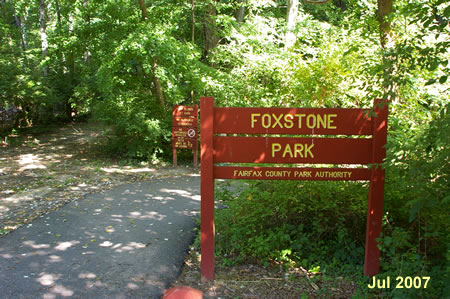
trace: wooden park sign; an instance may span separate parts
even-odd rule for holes
[[[283,108],[222,108],[214,107],[214,99],[210,97],[202,97],[201,104],[202,117],[201,122],[201,274],[203,280],[214,280],[214,179],[298,180],[370,181],[367,218],[364,273],[372,277],[379,272],[379,251],[376,240],[380,236],[384,196],[384,171],[380,165],[385,157],[385,147],[387,136],[387,123],[388,107],[384,101],[376,100],[373,109]],[[354,167],[315,168],[311,167],[262,167],[240,166],[236,163],[307,164],[350,164]],[[277,137],[280,135],[299,135],[307,137]],[[327,135],[341,135],[331,138]],[[246,134],[255,136],[235,136]],[[234,163],[227,167],[226,163]]]
[[[172,134],[173,160],[174,167],[177,165],[177,148],[189,149],[193,149],[194,159],[194,167],[197,167],[197,157],[198,123],[198,105],[190,106],[181,106],[177,105],[173,107],[172,116],[173,129]]]

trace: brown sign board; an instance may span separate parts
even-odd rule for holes
[[[172,123],[173,127],[172,136],[173,158],[173,163],[176,167],[177,161],[177,149],[192,149],[194,153],[194,166],[197,167],[197,144],[198,134],[197,130],[198,126],[198,105],[190,106],[183,106],[177,105],[173,107],[172,114]]]
[[[172,144],[173,148],[174,148],[195,149],[197,146],[197,139],[195,138],[173,138],[172,140]]]
[[[183,116],[174,116],[173,119],[173,127],[193,127],[197,128],[198,124],[198,119],[190,116],[187,117]]]
[[[177,105],[173,107],[173,111],[172,115],[175,116],[180,116],[187,117],[189,116],[197,118],[198,113],[198,110],[196,106],[181,106]]]
[[[386,153],[388,105],[385,100],[375,100],[373,109],[309,108],[274,108],[214,107],[214,98],[204,96],[201,100],[202,119],[201,124],[201,269],[202,280],[214,280],[214,179],[298,180],[370,181],[366,230],[366,239],[364,269],[366,275],[373,276],[379,272],[379,252],[376,239],[380,236],[381,230],[384,195],[384,171],[381,165]],[[321,164],[321,167],[285,167],[285,164]],[[270,167],[253,165],[261,163],[282,164],[284,166]],[[345,167],[336,167],[337,164],[345,164]],[[248,136],[236,136],[236,134],[245,134]]]
[[[175,138],[197,138],[197,128],[181,127],[175,127],[173,128],[172,137]]]

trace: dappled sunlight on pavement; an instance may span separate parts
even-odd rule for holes
[[[17,160],[19,165],[20,165],[19,171],[22,171],[30,169],[44,169],[48,168],[44,165],[43,166],[42,158],[41,158],[34,154],[27,154],[23,155],[20,155]],[[48,156],[44,158],[49,158]]]
[[[172,168],[156,168],[150,163],[136,163],[129,165],[111,158],[106,158],[99,150],[101,145],[104,140],[101,126],[83,123],[65,125],[59,128],[54,128],[43,134],[36,136],[25,135],[13,145],[3,148],[0,152],[0,236],[19,227],[30,223],[34,219],[80,198],[89,193],[105,191],[117,185],[156,178],[176,176],[181,174],[186,175],[197,170],[184,167]]]
[[[199,177],[182,177],[177,179],[155,180],[151,182],[142,182],[121,186],[105,192],[90,195],[80,201],[70,203],[59,210],[37,219],[32,224],[17,230],[0,239],[0,280],[2,284],[2,298],[31,297],[50,298],[73,297],[93,298],[102,297],[142,297],[151,298],[161,296],[171,281],[176,278],[183,263],[184,255],[193,239],[195,223],[194,217],[199,213]]]

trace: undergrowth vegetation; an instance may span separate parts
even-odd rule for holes
[[[282,265],[285,269],[301,267],[312,273],[320,273],[326,277],[344,276],[353,279],[359,283],[361,296],[374,295],[400,298],[411,297],[441,298],[446,292],[448,231],[447,214],[435,210],[421,211],[420,219],[411,222],[407,207],[411,202],[406,200],[394,207],[390,204],[399,198],[388,196],[383,221],[383,233],[380,239],[381,262],[379,279],[402,277],[432,277],[427,288],[371,290],[367,287],[369,279],[363,276],[364,251],[368,188],[367,184],[361,183],[331,182],[248,181],[237,190],[228,183],[221,183],[216,189],[216,200],[220,200],[226,207],[216,211],[216,255],[220,256],[223,264],[229,266],[238,263],[253,261],[267,266]],[[388,195],[399,190],[392,190],[392,185],[388,185]],[[429,218],[438,214],[442,217]],[[442,204],[440,208],[449,209]]]
[[[218,211],[217,222],[219,251],[227,254],[229,262],[238,262],[249,258],[267,264],[271,262],[280,262],[290,266],[298,263],[309,270],[325,264],[328,269],[320,269],[324,271],[332,269],[343,269],[342,265],[361,264],[361,258],[364,253],[360,251],[364,241],[364,225],[367,196],[367,188],[359,184],[313,182],[303,183],[289,181],[273,182],[256,182],[252,181],[236,196],[223,187],[217,194],[218,199],[223,201],[228,208]]]
[[[450,290],[444,282],[450,281],[449,271],[450,248],[448,216],[450,212],[450,135],[448,63],[450,5],[444,0],[398,0],[394,1],[358,0],[329,1],[321,6],[299,2],[295,27],[288,28],[286,4],[297,1],[211,1],[138,1],[82,1],[41,1],[31,4],[26,0],[0,1],[0,108],[14,105],[22,109],[26,124],[53,122],[60,118],[89,116],[106,123],[111,129],[106,132],[109,142],[103,150],[115,156],[156,162],[171,159],[171,110],[173,106],[198,104],[200,96],[214,96],[217,106],[282,107],[316,107],[371,108],[374,98],[387,98],[389,102],[387,157],[384,164],[386,177],[383,235],[380,239],[381,257],[381,276],[431,276],[428,289],[367,290],[367,279],[362,276],[368,184],[359,183],[303,182],[250,182],[238,194],[221,187],[218,196],[229,207],[218,211],[217,222],[218,241],[217,252],[226,264],[253,261],[265,264],[280,263],[288,267],[299,265],[310,271],[352,277],[361,283],[361,297],[371,293],[382,296],[443,298]],[[383,17],[379,8],[388,3],[394,4]],[[290,33],[296,36],[291,44],[286,37]]]

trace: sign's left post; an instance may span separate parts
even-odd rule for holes
[[[200,150],[201,158],[201,223],[201,260],[200,264],[201,270],[201,277],[202,281],[210,281],[214,280],[214,199],[214,175],[213,171],[214,161],[213,145],[214,127],[214,99],[210,97],[203,97],[200,99],[201,103],[202,118],[201,123],[201,146]]]

